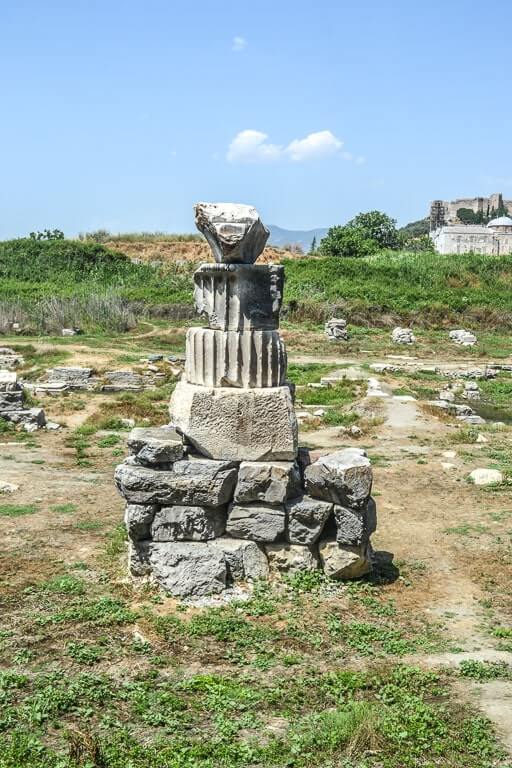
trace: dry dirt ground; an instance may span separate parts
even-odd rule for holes
[[[404,381],[385,374],[378,376],[389,396],[376,405],[381,421],[354,438],[338,427],[321,427],[304,432],[301,439],[317,454],[350,444],[365,447],[374,464],[374,487],[378,509],[378,529],[372,540],[380,562],[393,562],[396,575],[379,585],[387,602],[396,606],[399,616],[411,616],[411,636],[423,625],[433,627],[439,640],[433,651],[428,644],[400,658],[400,663],[411,663],[427,669],[458,668],[461,660],[512,663],[512,619],[510,539],[512,535],[512,504],[508,487],[479,488],[466,481],[471,469],[504,463],[512,452],[512,434],[508,427],[497,429],[490,425],[477,429],[487,441],[475,443],[470,434],[465,442],[459,422],[434,415],[419,402],[396,400],[392,393]],[[0,547],[0,588],[3,601],[3,625],[14,631],[23,624],[23,607],[18,597],[39,583],[73,567],[85,567],[94,573],[113,529],[122,521],[123,505],[112,483],[113,469],[124,453],[125,431],[116,446],[102,441],[112,432],[103,430],[89,437],[85,465],[78,464],[76,446],[69,441],[72,431],[88,420],[108,398],[78,394],[84,405],[79,410],[62,412],[62,401],[57,398],[46,398],[43,403],[49,417],[68,425],[58,432],[40,432],[21,441],[11,434],[0,435],[0,480],[20,486],[14,494],[0,496],[0,504],[25,506],[33,511],[23,515],[1,517],[3,532]],[[487,679],[483,672],[480,680],[457,676],[452,685],[453,696],[464,706],[473,705],[492,721],[502,742],[512,754],[512,683],[508,678]],[[78,342],[65,346],[71,356],[65,364],[111,363],[122,349],[104,346],[93,354]],[[295,362],[363,365],[368,361],[361,353],[356,358],[297,356]],[[52,641],[37,631],[25,644],[36,654],[51,653]],[[204,658],[191,668],[203,670],[223,668],[218,658]],[[175,611],[175,601],[165,600],[154,609],[163,616]],[[356,653],[344,663],[365,666],[366,660]],[[140,594],[130,596],[131,605],[139,605]],[[121,566],[113,577],[124,583]],[[328,665],[325,657],[317,658],[319,668]]]

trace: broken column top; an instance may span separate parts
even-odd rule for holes
[[[269,231],[262,222],[256,209],[252,206],[233,203],[199,203],[194,206],[196,226],[205,237],[210,247],[217,263],[236,263],[253,264],[262,252],[269,236]]]

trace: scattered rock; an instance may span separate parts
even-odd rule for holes
[[[410,328],[406,328],[396,327],[392,332],[391,336],[394,343],[399,344],[412,344],[416,342],[416,338]]]
[[[329,341],[345,341],[349,339],[346,320],[341,318],[332,318],[325,323],[325,335]]]
[[[20,489],[18,485],[2,481],[0,481],[0,493],[13,493]]]
[[[476,336],[472,333],[464,329],[457,329],[449,332],[449,338],[455,343],[462,346],[473,346],[477,341]]]
[[[503,476],[501,472],[495,469],[477,468],[470,473],[469,477],[475,485],[484,486],[496,485],[503,482]]]
[[[487,443],[488,441],[488,439],[482,434],[480,432],[477,436],[476,443]]]

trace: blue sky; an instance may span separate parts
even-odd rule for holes
[[[347,2],[343,0],[237,0],[0,0],[0,237],[21,236],[35,229],[60,227],[68,235],[101,227],[116,231],[152,230],[193,231],[192,204],[199,200],[247,202],[256,205],[265,221],[294,229],[342,223],[359,211],[378,208],[405,222],[425,216],[429,200],[501,192],[512,198],[510,51],[512,2],[496,0],[489,6],[469,0],[430,0],[429,4],[402,0]]]

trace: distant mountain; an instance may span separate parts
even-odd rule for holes
[[[290,230],[282,228],[276,225],[266,225],[270,231],[270,236],[268,244],[277,247],[282,247],[286,245],[300,245],[305,254],[310,251],[312,240],[316,237],[316,245],[318,246],[322,238],[327,234],[328,228],[320,228],[309,230]]]

